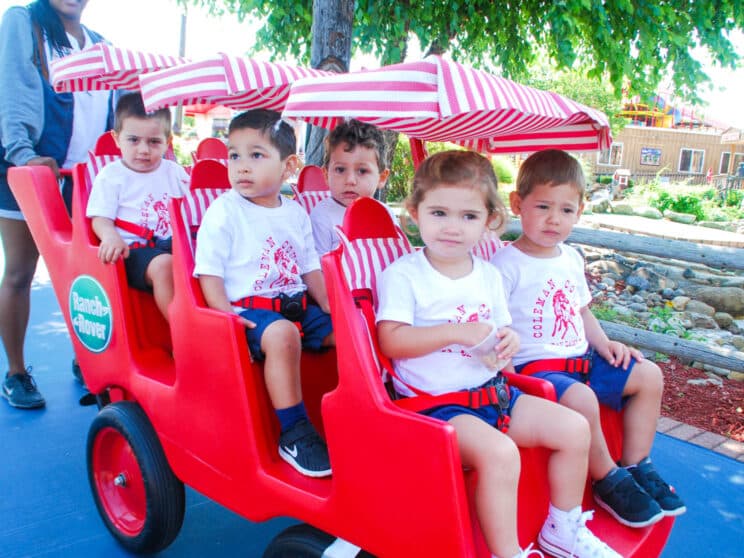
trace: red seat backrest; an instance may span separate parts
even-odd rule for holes
[[[321,167],[314,165],[305,165],[301,170],[298,177],[297,186],[297,191],[301,193],[308,192],[328,191],[329,189],[325,176]]]
[[[199,188],[195,189],[192,187],[191,191],[185,195],[181,204],[181,214],[188,234],[186,235],[192,252],[192,268],[193,266],[193,255],[195,247],[196,234],[200,225],[204,214],[209,206],[215,199],[229,190],[225,188]]]
[[[112,131],[106,131],[97,140],[93,150],[93,154],[101,156],[107,155],[108,156],[117,156],[121,157],[121,151],[114,138]]]
[[[473,247],[472,252],[474,255],[488,261],[494,256],[496,252],[506,246],[508,242],[501,241],[499,237],[495,233],[488,231],[483,236],[479,242]]]
[[[194,155],[195,162],[205,159],[217,159],[226,160],[228,156],[228,151],[224,142],[217,138],[211,136],[200,141]]]
[[[221,161],[210,159],[205,159],[196,162],[191,169],[190,178],[190,190],[206,188],[230,189],[230,185],[227,167]]]

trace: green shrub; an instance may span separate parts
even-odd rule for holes
[[[705,220],[706,216],[700,199],[697,195],[679,194],[675,197],[665,191],[661,191],[656,198],[651,200],[651,205],[659,209],[662,213],[667,210],[671,210],[675,212],[695,215],[697,220]]]
[[[611,184],[613,180],[611,176],[599,176],[597,180],[597,182],[604,185]]]
[[[505,157],[497,156],[491,160],[493,168],[498,180],[499,185],[504,184],[511,184],[515,181],[517,170],[515,166],[511,160]]]
[[[729,190],[724,201],[724,205],[728,207],[732,207],[739,208],[742,204],[742,200],[744,200],[744,190]]]
[[[392,162],[390,176],[388,180],[386,202],[402,201],[408,196],[413,179],[414,169],[410,146],[408,138],[401,134],[398,139]]]

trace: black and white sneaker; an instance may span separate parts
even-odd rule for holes
[[[43,397],[40,393],[33,378],[30,373],[30,366],[25,372],[11,375],[7,373],[2,386],[2,396],[7,399],[10,405],[17,408],[26,409],[33,409],[40,408],[45,406],[45,401]]]
[[[682,514],[686,511],[686,507],[683,501],[659,475],[648,457],[641,461],[635,466],[628,469],[631,474],[636,481],[660,506],[665,516],[676,516]]]
[[[303,419],[279,436],[279,455],[294,468],[299,472],[309,477],[323,477],[331,475],[331,467],[326,444],[309,421]]]

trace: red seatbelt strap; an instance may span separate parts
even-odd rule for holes
[[[154,231],[145,227],[132,222],[117,218],[114,221],[114,225],[137,236],[145,239],[149,243],[154,238]]]
[[[498,429],[505,433],[508,429],[510,418],[499,405],[498,386],[481,387],[470,390],[451,392],[434,395],[418,389],[404,382],[397,374],[389,358],[382,353],[376,333],[376,327],[374,310],[370,293],[365,289],[353,291],[354,300],[357,306],[361,311],[368,328],[375,352],[382,367],[390,376],[414,393],[416,397],[404,397],[393,402],[401,407],[416,412],[444,405],[457,405],[476,409],[483,406],[491,405],[499,409]],[[506,390],[507,398],[509,395],[508,385],[504,383]]]
[[[277,297],[272,297],[250,296],[235,301],[231,301],[231,305],[247,309],[256,309],[267,310],[279,313],[281,313],[281,298]],[[307,308],[307,297],[305,293],[303,293],[302,300],[302,309],[304,312]],[[301,324],[301,322],[295,321],[293,322],[300,332],[301,336],[303,334]]]
[[[591,356],[588,354],[580,357],[570,358],[564,359],[560,358],[552,359],[543,359],[532,361],[526,364],[519,369],[519,374],[531,375],[540,372],[563,372],[580,375],[585,383],[589,384],[589,375],[591,368]]]

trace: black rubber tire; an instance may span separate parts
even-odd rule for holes
[[[263,558],[321,558],[326,550],[337,538],[308,524],[303,523],[289,527],[277,535],[271,542],[263,554]],[[362,549],[361,549],[353,558],[376,558]]]
[[[92,423],[88,434],[87,453],[88,478],[96,505],[105,525],[121,545],[129,551],[140,554],[154,553],[165,548],[175,539],[183,523],[185,507],[185,496],[184,485],[172,472],[155,431],[141,407],[133,402],[121,401],[106,406],[100,411]],[[133,478],[127,480],[123,473],[119,475],[125,482],[114,483],[118,468],[111,455],[118,452],[127,463],[126,475]],[[107,510],[107,506],[127,511],[127,500],[134,500],[133,513],[120,520]],[[127,489],[138,490],[136,498],[118,498],[117,494]],[[127,523],[129,516],[138,514],[139,520],[132,526]],[[94,471],[94,455],[100,471]]]

